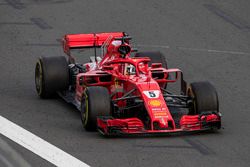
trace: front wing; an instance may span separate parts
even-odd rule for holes
[[[161,135],[173,133],[184,132],[207,131],[205,130],[220,129],[221,127],[221,118],[220,114],[214,113],[210,113],[212,114],[200,115],[185,115],[180,119],[179,124],[175,129],[171,128],[164,129],[160,129],[156,127],[148,128],[146,129],[144,124],[140,119],[136,118],[116,119],[112,117],[98,117],[97,120],[97,126],[99,131],[104,135],[108,136],[127,135],[136,135],[153,134],[151,135],[157,134]]]

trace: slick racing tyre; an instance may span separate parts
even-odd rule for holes
[[[94,87],[87,87],[84,92],[83,94],[81,108],[81,118],[83,126],[87,131],[95,131],[97,128],[97,117],[100,116],[109,116],[110,114],[111,109],[110,96],[108,90],[104,87],[96,86],[92,86]]]
[[[49,98],[55,95],[56,92],[59,91],[65,90],[68,88],[69,84],[69,73],[68,64],[65,57],[61,56],[56,56],[58,57],[42,57],[37,61],[35,69],[35,82],[36,88],[38,95],[42,98]]]
[[[212,84],[208,82],[193,82],[195,83],[191,83],[189,87],[187,92],[188,96],[192,97],[193,101],[193,105],[190,107],[189,111],[189,115],[202,114],[204,114],[208,112],[214,112],[218,113],[219,111],[219,105],[218,98],[216,90]]]
[[[162,63],[162,67],[167,69],[167,63],[164,56],[161,52],[139,52],[135,54],[135,57],[149,57],[151,59],[151,63],[150,61],[149,65],[150,67],[152,63]]]

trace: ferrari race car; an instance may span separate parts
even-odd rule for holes
[[[159,52],[138,52],[137,49],[132,48],[131,37],[127,34],[123,32],[113,32],[109,33],[73,34],[64,36],[62,40],[63,49],[67,56],[49,57],[42,57],[38,59],[35,69],[35,84],[38,95],[42,98],[49,98],[57,94],[67,102],[73,104],[80,112],[83,127],[88,131],[92,131],[97,130],[105,135],[138,134],[164,134],[174,132],[184,132],[208,130],[221,128],[221,115],[219,111],[218,97],[215,88],[208,82],[197,82],[188,84],[184,81],[182,71],[178,69],[168,69],[165,57]],[[76,57],[72,54],[72,50],[94,48],[94,53],[89,62],[76,62]],[[169,84],[176,84],[179,83],[179,93],[172,93],[169,89]],[[97,52],[98,48],[101,52],[98,56]],[[186,113],[181,111],[186,109]]]

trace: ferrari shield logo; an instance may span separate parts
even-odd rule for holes
[[[150,106],[155,107],[160,107],[161,105],[161,101],[159,100],[150,100],[149,102]]]

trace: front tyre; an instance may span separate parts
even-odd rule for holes
[[[83,126],[84,127],[86,131],[95,131],[97,128],[97,117],[100,116],[109,116],[111,111],[110,95],[109,94],[108,90],[104,87],[96,86],[92,86],[94,87],[87,87],[84,92],[83,94],[81,106],[81,118]]]
[[[206,82],[197,82],[191,83],[187,93],[193,100],[192,106],[190,107],[189,111],[189,115],[204,114],[208,113],[209,112],[214,112],[218,113],[219,111],[219,105],[217,92],[213,85],[211,83],[204,81]]]

